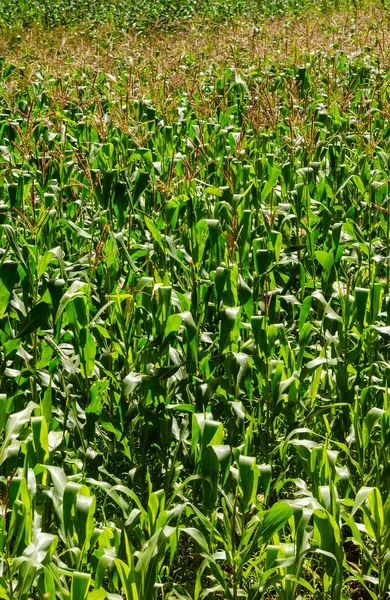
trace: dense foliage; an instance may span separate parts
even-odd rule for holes
[[[276,58],[232,48],[230,58],[202,57],[186,45],[175,62],[160,54],[168,38],[143,57],[134,50],[115,56],[115,40],[108,46],[112,61],[107,69],[70,61],[60,73],[49,64],[33,69],[16,48],[19,38],[10,36],[10,57],[0,62],[0,433],[1,512],[0,521],[0,598],[151,600],[159,598],[198,599],[389,598],[390,581],[390,414],[388,384],[390,376],[390,328],[389,75],[384,36],[378,31],[375,52],[359,37],[363,51],[348,54],[336,46],[299,56],[288,48]],[[55,10],[59,2],[21,3],[18,10]],[[252,30],[253,46],[264,30]]]
[[[234,19],[238,16],[260,20],[266,16],[307,11],[309,7],[327,10],[345,4],[345,0],[182,0],[178,1],[166,0],[104,0],[97,2],[93,0],[21,0],[17,2],[13,0],[0,0],[0,23],[13,26],[17,24],[26,26],[38,23],[45,26],[72,25],[83,23],[83,26],[112,23],[122,29],[135,28],[139,30],[173,27],[197,16],[218,22]]]

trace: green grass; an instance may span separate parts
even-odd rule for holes
[[[390,587],[390,410],[389,406],[390,344],[389,158],[390,154],[388,14],[380,4],[331,10],[303,4],[304,12],[253,22],[252,16],[228,23],[208,20],[213,2],[179,31],[142,36],[130,29],[118,3],[118,22],[100,23],[98,12],[83,26],[47,28],[63,19],[41,19],[42,14],[69,16],[68,4],[21,3],[18,20],[1,41],[0,88],[0,436],[1,513],[0,518],[0,598],[93,600],[214,599],[387,599]],[[29,13],[33,27],[19,27]]]

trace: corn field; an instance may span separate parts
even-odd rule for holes
[[[191,1],[165,3],[57,0],[11,2],[0,0],[0,475],[0,599],[9,600],[273,600],[385,600],[390,598],[390,40],[387,2]]]

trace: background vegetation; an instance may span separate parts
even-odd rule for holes
[[[215,22],[230,21],[240,17],[257,21],[272,15],[294,14],[321,11],[321,12],[348,6],[345,0],[275,0],[187,0],[183,1],[157,0],[151,3],[146,0],[103,0],[99,2],[92,0],[22,0],[16,3],[11,0],[1,0],[1,6],[3,13],[1,19],[6,25],[16,25],[28,26],[37,24],[50,27],[59,25],[90,24],[111,24],[123,31],[134,27],[136,30],[179,27],[185,22],[197,17]],[[351,7],[356,10],[358,5],[351,2]]]
[[[388,599],[390,586],[390,430],[389,159],[390,155],[388,17],[385,5],[285,3],[260,3],[169,3],[168,13],[160,3],[3,2],[0,72],[0,506],[0,598],[96,600],[211,599]]]

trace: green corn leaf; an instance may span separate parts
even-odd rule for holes
[[[21,338],[39,329],[44,327],[47,323],[51,316],[51,312],[50,305],[44,302],[39,302],[29,311],[25,320],[21,324],[16,337]]]
[[[9,455],[10,447],[15,444],[19,447],[21,442],[16,439],[24,427],[29,423],[31,414],[33,410],[39,408],[34,402],[30,402],[25,409],[9,416],[6,423],[3,442],[0,451],[0,465],[4,462]]]
[[[135,178],[133,190],[132,194],[133,198],[133,204],[135,205],[143,192],[144,192],[150,181],[150,176],[148,172],[142,171],[138,171]]]
[[[256,463],[256,459],[253,457],[244,456],[237,451],[235,451],[235,456],[239,471],[240,477],[240,485],[242,492],[242,509],[244,513],[254,501],[257,494],[259,471]]]
[[[235,340],[237,339],[239,332],[238,332],[240,313],[240,306],[235,308],[227,308],[222,310],[221,317],[220,325],[219,348],[220,353],[224,352],[228,348],[233,348]]]
[[[369,292],[368,288],[360,288],[356,287],[355,290],[355,299],[357,319],[360,326],[362,328],[364,324],[366,309]]]
[[[76,298],[84,297],[87,293],[87,287],[88,287],[86,283],[82,281],[76,280],[71,285],[69,289],[65,293],[62,297],[57,310],[56,319],[58,319],[66,307],[68,303]]]
[[[90,575],[86,573],[78,572],[72,572],[71,596],[71,600],[84,600],[87,596],[89,590],[91,579]]]
[[[269,178],[266,182],[262,190],[261,195],[261,201],[264,202],[269,195],[271,193],[277,182],[280,174],[280,170],[278,167],[274,167]]]
[[[287,502],[279,502],[267,511],[262,522],[260,541],[263,544],[269,541],[286,523],[293,514],[293,510]]]
[[[156,241],[158,245],[165,254],[166,252],[166,247],[163,240],[162,235],[153,222],[149,217],[145,216],[144,218],[146,226],[152,235],[154,240]]]
[[[104,589],[100,588],[101,589],[96,589],[91,592],[87,594],[87,600],[105,600],[108,596],[107,592]],[[119,595],[118,600],[121,598]]]
[[[96,352],[96,345],[93,336],[87,328],[82,328],[80,331],[79,336],[80,352],[82,360],[83,371],[83,375],[87,377],[91,377],[93,373],[94,369]]]
[[[6,312],[15,285],[18,280],[19,276],[18,277],[17,262],[7,261],[1,265],[0,270],[0,317]]]
[[[79,492],[77,495],[75,506],[75,532],[77,536],[80,548],[82,548],[84,552],[87,552],[90,546],[90,543],[94,528],[94,516],[96,505],[96,500],[94,496],[87,496],[83,495]]]

